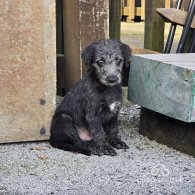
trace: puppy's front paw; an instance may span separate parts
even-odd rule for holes
[[[129,149],[129,146],[124,142],[119,140],[115,140],[117,141],[114,141],[109,144],[113,145],[111,146],[117,149]]]
[[[103,146],[102,147],[101,151],[102,151],[104,155],[116,156],[118,154],[116,152],[110,145],[106,144]]]
[[[104,154],[100,148],[100,146],[96,144],[93,142],[92,142],[89,147],[89,151],[90,150],[92,155],[95,155],[100,156],[104,155]]]
[[[117,155],[116,151],[109,145],[107,144],[105,144],[101,146],[96,147],[98,146],[91,148],[91,154],[100,156],[104,155],[115,156]]]

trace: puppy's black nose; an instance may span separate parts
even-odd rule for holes
[[[114,83],[118,81],[118,77],[115,75],[111,75],[107,76],[106,80],[111,83]]]

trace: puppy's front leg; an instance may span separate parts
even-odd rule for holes
[[[121,149],[127,149],[129,148],[126,144],[125,142],[121,141],[119,137],[118,136],[118,117],[114,117],[105,125],[105,129],[107,136],[107,138],[109,142],[114,148]]]
[[[99,155],[106,154],[104,155],[109,155],[113,156],[117,155],[116,151],[107,143],[105,133],[102,125],[101,122],[100,118],[97,115],[90,113],[86,115],[86,119],[88,124],[89,129],[93,137],[93,138],[95,145],[91,145],[91,149],[92,153]]]

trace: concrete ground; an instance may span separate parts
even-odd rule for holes
[[[118,156],[113,157],[107,156],[97,157],[99,156],[85,156],[80,154],[76,154],[56,149],[51,147],[48,142],[21,143],[0,145],[0,195],[43,195],[47,194],[64,195],[128,195],[132,194],[139,195],[145,195],[149,194],[160,195],[195,195],[195,158],[153,141],[139,134],[138,130],[139,126],[139,116],[140,110],[139,106],[131,104],[124,97],[124,103],[120,115],[120,137],[131,147],[127,151],[121,150],[117,150]],[[139,35],[135,29],[135,35],[125,35],[130,44],[143,44],[143,35]],[[143,26],[138,25],[138,29],[142,30]],[[135,28],[130,24],[132,32]],[[128,27],[127,31],[130,31]]]

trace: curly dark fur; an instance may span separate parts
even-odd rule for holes
[[[85,77],[76,84],[65,96],[61,103],[57,108],[52,120],[50,142],[52,146],[68,151],[79,152],[88,155],[94,154],[97,155],[111,155],[113,156],[117,154],[113,147],[119,149],[127,149],[128,147],[125,143],[120,140],[118,136],[118,115],[121,104],[122,97],[121,80],[121,73],[123,66],[129,66],[130,48],[126,45],[118,41],[110,40],[101,40],[90,45],[83,50],[82,57],[84,62],[88,70]]]

